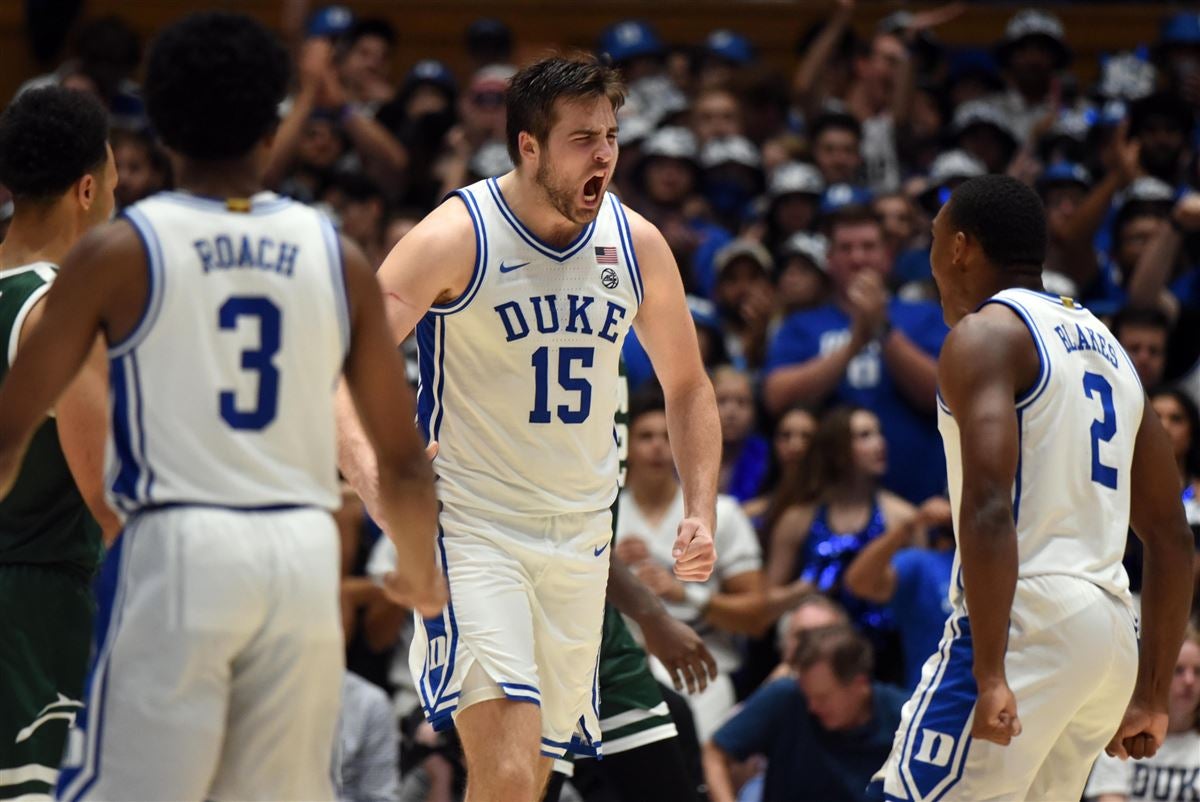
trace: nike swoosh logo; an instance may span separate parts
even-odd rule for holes
[[[531,263],[529,261],[508,265],[502,262],[500,265],[499,269],[501,273],[507,273],[519,269]]]
[[[594,556],[598,557],[602,555],[607,549],[610,543],[605,543],[604,546],[598,549],[594,549]]]

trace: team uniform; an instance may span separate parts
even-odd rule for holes
[[[950,589],[951,613],[938,651],[925,663],[918,686],[904,708],[891,755],[872,787],[889,800],[970,800],[1079,799],[1093,761],[1117,729],[1135,684],[1138,660],[1136,626],[1127,576],[1121,564],[1129,521],[1131,464],[1145,396],[1129,359],[1107,327],[1072,300],[1021,289],[1007,289],[985,303],[1005,305],[1024,321],[1036,346],[1041,370],[1033,387],[1016,399],[1020,455],[1012,494],[1019,553],[1019,573],[1010,621],[1005,667],[1024,731],[1006,747],[970,738],[976,692],[972,671],[972,642],[957,552]],[[959,428],[939,396],[939,424],[945,446],[954,523],[958,532],[963,469]]]
[[[618,366],[622,342],[638,310],[643,288],[625,213],[615,196],[606,195],[596,218],[566,248],[553,248],[530,233],[509,209],[494,178],[457,191],[475,227],[476,262],[470,284],[457,301],[432,307],[417,327],[420,370],[418,414],[423,434],[440,445],[434,464],[441,501],[439,555],[450,587],[450,602],[441,617],[419,620],[409,662],[426,716],[436,728],[448,727],[457,711],[477,702],[502,697],[541,705],[543,753],[553,757],[600,752],[597,671],[612,528],[611,506],[617,493],[618,449],[613,427],[619,393]]]
[[[103,554],[99,529],[79,493],[59,443],[55,418],[50,415],[36,430],[12,491],[0,504],[0,798],[44,798],[54,788],[67,731],[82,702],[95,606],[89,585]],[[47,262],[0,271],[0,382],[5,377],[16,353],[21,330],[31,310],[49,289],[58,269]]]
[[[336,474],[333,394],[349,345],[349,314],[339,244],[331,222],[317,211],[266,192],[249,199],[211,200],[184,193],[161,193],[124,212],[144,244],[148,267],[148,295],[143,317],[128,338],[109,346],[112,423],[107,476],[111,504],[126,518],[124,531],[107,556],[97,584],[100,612],[86,707],[71,734],[57,791],[62,799],[332,799],[331,758],[338,716],[343,648],[338,607],[338,541],[331,512],[341,504]]]

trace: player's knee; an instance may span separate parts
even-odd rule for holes
[[[492,789],[501,795],[496,799],[534,799],[541,790],[536,761],[524,755],[510,754],[498,755],[490,767],[490,775],[485,782]]]

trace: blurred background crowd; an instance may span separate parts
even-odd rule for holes
[[[678,617],[697,629],[716,658],[721,676],[690,700],[698,771],[715,800],[852,799],[887,754],[900,704],[941,637],[954,548],[943,454],[936,426],[936,358],[946,333],[929,264],[929,223],[956,184],[984,173],[1008,173],[1034,186],[1047,208],[1050,246],[1044,274],[1047,291],[1072,297],[1107,320],[1131,359],[1174,443],[1189,521],[1200,533],[1200,12],[1165,8],[1154,39],[1130,42],[1082,69],[1075,51],[1089,31],[1066,28],[1054,9],[1014,7],[989,46],[959,44],[942,32],[976,11],[965,2],[914,10],[872,7],[868,26],[854,0],[836,0],[810,28],[798,27],[790,72],[762,62],[754,41],[729,28],[687,41],[639,19],[613,20],[595,30],[594,51],[622,67],[629,95],[619,115],[620,159],[611,190],[661,229],[675,255],[718,398],[724,443],[715,573],[700,594],[686,591],[669,573],[673,521],[665,521],[679,493],[652,367],[633,334],[624,349],[632,396],[628,483],[620,501],[621,530],[616,551]],[[478,18],[463,30],[458,70],[400,42],[401,10],[370,16],[342,6],[310,7],[289,2],[283,26],[295,53],[294,89],[284,106],[266,183],[273,190],[323,208],[375,263],[451,190],[512,169],[504,144],[505,92],[521,43],[503,18]],[[348,665],[343,741],[347,798],[449,801],[462,791],[454,743],[423,726],[404,656],[412,622],[373,582],[395,556],[350,495],[341,514]],[[111,112],[121,207],[172,186],[171,163],[146,121],[137,83],[144,43],[126,18],[83,16],[72,26],[65,59],[50,73],[28,76],[19,90],[54,82],[97,94]],[[1200,642],[1183,647],[1174,723],[1194,755],[1171,780],[1200,789]],[[1088,790],[1098,798],[1151,798],[1157,780],[1116,766]],[[714,615],[714,598],[753,600],[740,616]],[[1139,547],[1131,536],[1126,562],[1135,591],[1142,583]],[[32,47],[47,52],[47,33],[31,24]],[[0,187],[0,233],[12,210]],[[588,800],[612,799],[594,788]]]

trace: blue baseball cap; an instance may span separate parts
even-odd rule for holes
[[[844,183],[829,185],[821,198],[819,210],[821,214],[829,214],[850,206],[862,206],[869,205],[873,199],[873,194],[866,188]]]
[[[1036,180],[1036,186],[1039,192],[1043,192],[1051,186],[1070,185],[1076,185],[1086,190],[1091,188],[1093,182],[1090,173],[1083,165],[1077,163],[1061,161],[1047,167]]]
[[[1200,45],[1200,13],[1190,12],[1182,12],[1174,15],[1165,20],[1160,30],[1159,46],[1190,45]]]
[[[754,61],[754,48],[747,38],[735,32],[725,29],[719,29],[709,34],[705,41],[705,50],[707,54],[738,66],[744,66]]]
[[[318,9],[310,18],[306,30],[308,37],[327,37],[336,38],[346,33],[352,26],[354,22],[354,15],[347,7],[339,5],[332,5]]]
[[[636,20],[627,20],[615,24],[606,29],[601,35],[599,43],[599,50],[617,63],[641,56],[654,56],[661,55],[665,49],[654,28],[644,21]]]

